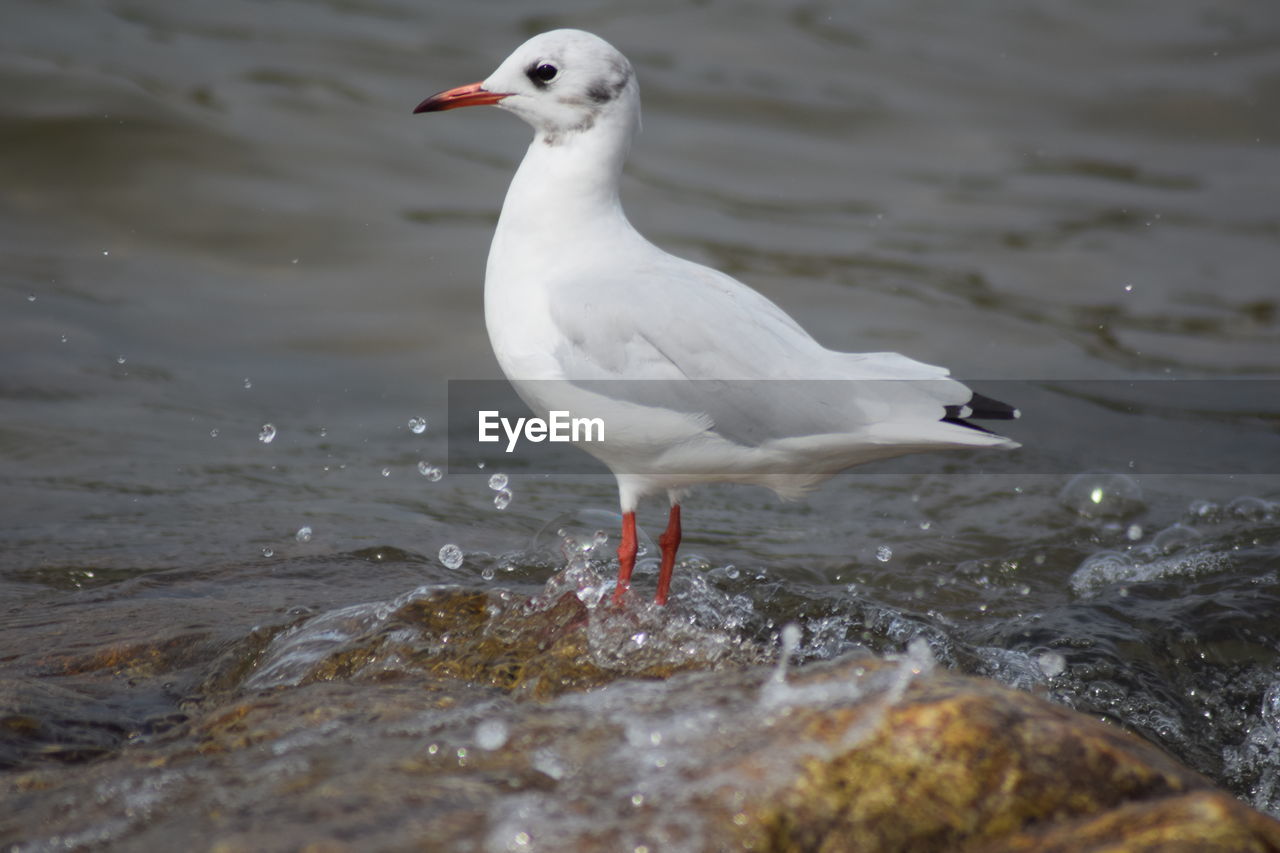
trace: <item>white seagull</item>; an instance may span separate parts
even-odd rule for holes
[[[623,602],[637,555],[635,510],[642,496],[666,490],[670,500],[669,524],[659,539],[661,558],[655,602],[665,604],[681,535],[680,500],[692,485],[708,482],[752,483],[768,487],[784,498],[793,498],[845,468],[873,460],[927,450],[984,447],[1016,448],[1018,443],[967,422],[979,418],[1010,419],[1019,413],[1008,405],[974,393],[940,369],[896,353],[844,353],[825,349],[779,307],[747,286],[713,269],[673,256],[649,242],[632,227],[619,202],[618,183],[632,138],[641,126],[637,78],[627,58],[601,38],[581,30],[561,29],[537,35],[520,46],[486,80],[434,94],[416,107],[415,114],[486,104],[510,111],[532,126],[535,136],[509,187],[488,256],[484,296],[486,325],[499,366],[534,412],[591,410],[608,426],[605,442],[580,444],[608,466],[617,478],[623,522],[614,603]]]

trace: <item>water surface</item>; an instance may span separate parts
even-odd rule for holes
[[[1279,375],[1280,22],[1267,2],[1038,2],[979,10],[926,3],[669,4],[661,9],[565,2],[534,16],[521,4],[82,2],[14,1],[0,38],[0,645],[8,679],[94,696],[92,707],[60,701],[101,724],[69,760],[109,759],[122,733],[172,714],[216,646],[267,626],[440,583],[537,591],[558,569],[546,538],[561,527],[614,532],[616,497],[608,477],[509,471],[511,504],[497,510],[487,470],[455,466],[434,482],[419,467],[444,464],[447,381],[498,377],[482,324],[481,279],[491,227],[529,131],[497,110],[410,116],[426,94],[482,78],[525,37],[555,26],[587,27],[614,42],[638,67],[646,114],[623,185],[630,218],[661,246],[732,273],[766,293],[833,349],[899,351],[973,379],[1026,381],[1024,450],[1003,456],[939,455],[840,476],[803,503],[782,504],[764,491],[712,487],[690,498],[672,611],[771,643],[787,621],[804,627],[802,657],[827,658],[858,647],[893,651],[922,636],[944,664],[1019,684],[1138,731],[1258,806],[1278,814],[1280,505],[1274,397],[1192,412],[1143,394],[1150,380],[1267,380]],[[49,671],[46,656],[195,635],[190,673],[142,684]],[[1195,462],[1136,474],[1113,450],[1151,433]],[[1079,380],[1122,380],[1105,401],[1063,391]],[[462,566],[448,569],[436,556],[449,543],[463,551]],[[732,615],[708,605],[709,588],[737,603]],[[664,513],[653,503],[640,519],[655,537]]]

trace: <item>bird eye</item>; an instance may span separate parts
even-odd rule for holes
[[[558,69],[553,65],[548,63],[544,63],[538,65],[532,69],[530,76],[541,82],[548,82],[555,78],[558,73]]]

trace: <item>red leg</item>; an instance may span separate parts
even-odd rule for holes
[[[660,570],[655,601],[658,605],[664,605],[667,601],[676,555],[681,539],[680,504],[672,504],[667,528],[659,538],[661,554]]]
[[[635,512],[624,512],[623,519],[622,538],[617,552],[620,566],[616,587],[612,599],[614,605],[621,605],[625,593],[629,588],[629,583],[635,564],[638,548],[637,541]]]

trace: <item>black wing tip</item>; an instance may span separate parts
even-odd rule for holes
[[[945,406],[945,414],[942,421],[984,432],[991,433],[992,431],[970,422],[970,419],[979,420],[1014,420],[1021,416],[1020,410],[1008,404],[975,392],[966,404]]]

